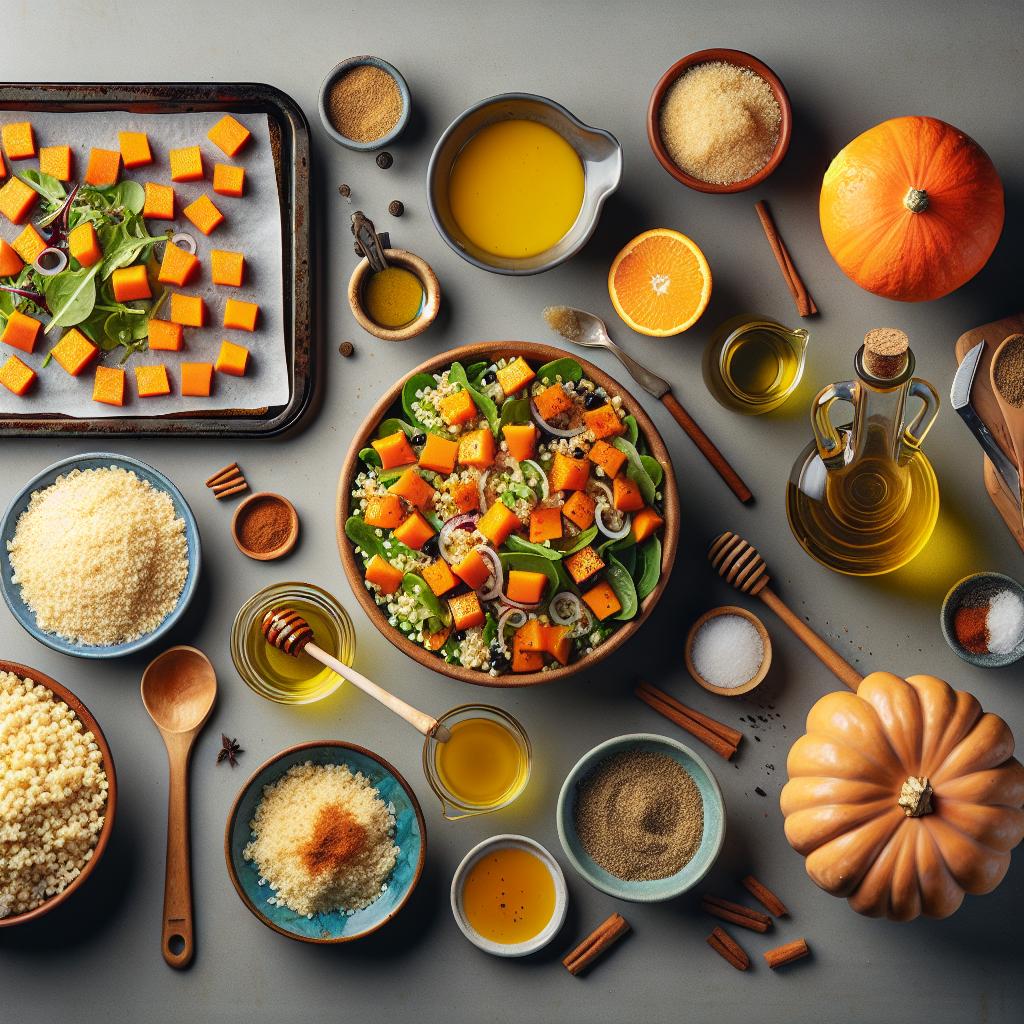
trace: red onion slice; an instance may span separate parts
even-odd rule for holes
[[[457,529],[474,529],[479,517],[476,512],[469,512],[452,517],[443,524],[438,535],[438,547],[441,554],[447,562],[451,562],[449,543],[453,531]]]
[[[531,398],[530,403],[531,414],[537,424],[545,431],[554,436],[562,438],[568,438],[576,436],[581,433],[586,429],[585,422],[569,429],[565,429],[554,427],[540,415],[533,400]]]
[[[508,658],[509,652],[505,640],[504,634],[507,627],[518,628],[525,624],[528,617],[524,611],[513,608],[508,608],[500,614],[497,620],[497,642],[502,653]],[[514,617],[518,621],[512,621]]]
[[[530,611],[539,608],[542,602],[526,603],[514,601],[503,594],[499,598],[500,603],[515,609],[523,611]]]
[[[490,582],[476,592],[482,600],[493,600],[501,597],[504,584],[504,574],[499,557],[495,551],[487,545],[481,544],[474,548],[491,567]]]
[[[196,239],[191,234],[184,232],[178,232],[171,237],[170,241],[181,248],[184,249],[192,255],[196,255],[198,247]]]
[[[67,267],[69,262],[67,254],[62,250],[53,246],[45,248],[39,252],[32,265],[37,272],[44,276],[54,276],[64,271]]]
[[[604,511],[609,507],[601,503],[598,503],[595,510],[595,521],[598,528],[604,535],[614,540],[621,539],[628,535],[631,527],[631,517],[627,514],[623,516],[623,526],[618,530],[614,530],[605,524],[604,519]]]
[[[569,591],[562,591],[555,595],[549,604],[549,616],[558,625],[567,626],[576,622],[580,619],[582,612],[582,603],[579,597]],[[560,604],[570,606],[569,614],[563,614],[559,608]]]
[[[524,466],[529,466],[535,473],[539,479],[541,484],[541,500],[547,500],[550,495],[550,487],[547,475],[539,463],[533,460],[524,460],[520,465],[520,469]],[[524,480],[527,479],[524,472]],[[527,486],[533,486],[531,483]]]

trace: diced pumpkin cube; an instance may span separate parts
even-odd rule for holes
[[[562,509],[564,515],[582,530],[588,529],[593,523],[595,518],[596,502],[589,494],[579,489],[573,493],[565,502]]]
[[[2,153],[0,153],[0,179],[1,179],[7,176],[7,170],[5,161]]]
[[[37,193],[18,177],[12,176],[0,189],[0,210],[12,224],[20,224],[36,201]]]
[[[453,572],[471,589],[476,590],[484,586],[491,576],[491,567],[478,550],[472,548],[460,562],[452,566]]]
[[[72,152],[70,146],[64,145],[41,147],[39,151],[39,168],[40,172],[51,176],[62,182],[69,182],[72,176]]]
[[[180,287],[185,286],[198,270],[200,263],[198,257],[168,240],[165,245],[164,252],[158,275],[158,281]]]
[[[545,626],[544,633],[545,650],[563,665],[568,664],[571,656],[571,640],[569,627],[556,625]]]
[[[538,618],[531,618],[518,629],[514,635],[514,642],[518,642],[520,649],[542,652],[546,649],[544,626]]]
[[[221,149],[227,156],[234,157],[249,141],[251,134],[248,129],[230,114],[226,114],[207,132],[208,139]]]
[[[24,262],[15,249],[5,239],[0,239],[0,277],[9,277],[19,275],[24,266]]]
[[[218,250],[212,250],[210,255],[211,263],[211,279],[214,284],[235,287],[242,287],[245,271],[245,261],[243,253]]]
[[[181,389],[182,396],[201,397],[210,397],[212,390],[212,381],[214,369],[213,364],[208,362],[182,362],[179,366]]]
[[[182,182],[201,180],[204,176],[203,164],[201,151],[199,146],[192,146],[172,150],[168,153],[171,181]]]
[[[26,264],[32,264],[47,247],[46,243],[33,224],[27,224],[12,243],[12,247]]]
[[[496,371],[498,381],[506,395],[513,395],[535,379],[535,374],[524,358],[518,357],[510,363]]]
[[[411,515],[394,530],[394,536],[398,541],[415,550],[419,550],[436,532],[430,524],[418,511],[414,511]]]
[[[91,221],[85,221],[74,228],[68,235],[68,249],[71,255],[83,267],[89,267],[102,258],[102,252],[94,226]]]
[[[477,530],[490,541],[495,548],[500,547],[511,533],[520,527],[520,522],[516,514],[501,501],[495,501],[478,521]]]
[[[456,486],[453,493],[453,498],[456,506],[461,514],[479,509],[480,499],[478,484],[472,481],[465,481]]]
[[[183,327],[175,323],[151,317],[149,321],[148,347],[152,350],[179,351],[183,348]]]
[[[186,206],[182,212],[187,219],[199,230],[205,235],[209,236],[225,219],[222,213],[207,195],[203,194]]]
[[[142,213],[144,218],[173,220],[175,216],[175,193],[173,187],[153,182],[146,182],[144,186],[145,194],[145,199]]]
[[[225,304],[223,319],[223,327],[244,330],[251,332],[255,330],[259,309],[258,304],[232,299],[228,299]]]
[[[549,474],[550,488],[555,491],[570,490],[582,490],[586,485],[589,478],[590,469],[587,459],[575,459],[560,452],[556,452]]]
[[[613,505],[619,512],[633,512],[641,510],[644,506],[643,497],[637,484],[627,476],[623,475],[614,479],[612,484],[613,492]]]
[[[452,631],[452,626],[448,625],[433,633],[428,633],[423,636],[423,643],[425,648],[432,651],[439,651],[445,644]]]
[[[582,595],[584,601],[599,620],[603,621],[621,610],[621,605],[612,587],[606,581],[602,581]]]
[[[118,133],[119,149],[124,168],[133,168],[150,164],[153,160],[147,133],[143,132],[123,131]]]
[[[523,461],[534,458],[536,450],[537,432],[536,425],[532,424],[506,424],[501,428],[510,454],[518,461]]]
[[[414,468],[409,467],[389,489],[390,492],[404,499],[414,506],[421,509],[426,508],[431,502],[436,491]]]
[[[204,299],[200,296],[195,296],[178,293],[172,293],[170,299],[170,318],[172,322],[191,327],[204,327],[206,320],[206,309]]]
[[[406,518],[405,507],[400,498],[392,494],[373,494],[366,498],[366,505],[363,518],[367,525],[377,528],[388,529],[393,529],[401,524]]]
[[[513,638],[513,654],[511,666],[514,673],[526,673],[540,671],[544,664],[544,657],[541,651],[525,649],[518,638],[522,630],[518,630]]]
[[[429,433],[425,444],[420,453],[418,463],[421,468],[446,475],[450,474],[454,471],[459,449],[458,443],[435,434]]]
[[[564,559],[564,564],[574,581],[578,584],[585,581],[605,567],[605,563],[592,546],[588,546]]]
[[[459,582],[444,559],[438,559],[421,570],[422,575],[433,593],[437,596],[441,596],[457,586]]]
[[[81,332],[76,328],[70,328],[50,352],[53,359],[63,367],[71,376],[77,377],[87,365],[95,359],[99,351],[97,347]]]
[[[476,419],[479,414],[476,405],[468,391],[461,390],[439,401],[438,409],[443,420],[450,426],[461,425]]]
[[[36,151],[33,128],[31,122],[16,122],[4,125],[0,132],[8,159],[12,160],[26,159],[34,156]]]
[[[617,476],[626,460],[626,455],[605,440],[597,440],[588,453],[589,460],[602,469],[609,478],[613,478]]]
[[[381,459],[381,465],[384,470],[407,465],[416,461],[416,456],[403,430],[399,430],[383,438],[376,439],[371,442],[372,446],[377,452]]]
[[[461,631],[482,625],[485,621],[485,614],[475,593],[471,592],[448,599],[448,604],[452,615],[454,628]]]
[[[29,354],[33,352],[42,325],[40,321],[17,310],[13,310],[9,315],[0,340],[5,344]]]
[[[485,469],[493,463],[495,454],[495,444],[494,437],[489,428],[484,428],[464,433],[460,439],[458,461],[463,465],[470,466],[481,469]]]
[[[23,396],[31,389],[37,378],[35,371],[16,356],[12,354],[0,368],[0,383],[9,390],[19,397]]]
[[[557,507],[537,507],[531,512],[529,526],[529,540],[534,543],[542,543],[547,540],[560,538],[562,534],[561,510]]]
[[[250,353],[248,348],[223,339],[221,345],[215,365],[217,372],[224,373],[231,376],[241,377],[245,375],[247,368]]]
[[[117,302],[125,302],[151,298],[151,291],[147,274],[147,270],[145,264],[138,264],[115,270],[111,276],[112,291]]]
[[[163,363],[154,365],[142,366],[135,366],[137,390],[140,398],[161,396],[170,394],[170,385],[166,367]]]
[[[610,403],[605,403],[603,406],[584,412],[584,420],[588,429],[590,429],[596,440],[625,433],[625,427]]]
[[[403,573],[380,556],[375,554],[366,565],[365,579],[376,586],[382,594],[389,595],[397,591],[402,582]]]
[[[119,151],[95,147],[91,149],[84,181],[88,184],[101,187],[116,184],[120,174],[121,156]]]
[[[509,600],[525,604],[536,604],[540,602],[548,582],[547,576],[543,573],[519,570],[511,570],[508,574],[506,592]]]
[[[632,520],[632,531],[635,541],[639,544],[651,536],[664,525],[664,519],[649,506],[635,513]]]
[[[123,369],[116,367],[108,367],[100,365],[96,368],[92,398],[96,402],[113,406],[122,407],[125,403],[126,374]]]
[[[549,421],[573,408],[573,402],[561,384],[556,383],[535,394],[533,401],[538,413],[542,419]]]
[[[231,197],[239,198],[244,195],[245,183],[245,167],[217,163],[214,168],[213,179],[213,189],[215,193]]]

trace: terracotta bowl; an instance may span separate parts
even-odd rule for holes
[[[438,280],[431,267],[420,257],[405,250],[391,248],[383,250],[389,264],[410,271],[419,279],[424,292],[424,299],[419,314],[409,323],[397,328],[387,328],[377,324],[367,314],[362,303],[362,289],[371,271],[370,262],[364,258],[357,264],[350,278],[348,289],[348,301],[354,317],[361,327],[376,338],[386,341],[406,341],[422,333],[436,320],[441,300],[441,292]]]
[[[419,365],[398,381],[384,394],[355,435],[341,472],[336,503],[336,534],[343,567],[353,592],[373,624],[394,646],[427,668],[464,682],[493,687],[520,687],[552,682],[571,676],[600,662],[630,639],[647,619],[666,587],[676,554],[679,528],[679,498],[670,456],[663,440],[643,408],[621,384],[596,366],[574,353],[537,343],[492,341],[467,345],[438,354]],[[665,522],[662,538],[662,569],[657,586],[642,602],[636,616],[620,628],[593,653],[565,666],[538,672],[491,676],[487,673],[451,664],[408,639],[400,630],[390,625],[385,612],[379,608],[365,587],[362,567],[343,528],[350,513],[350,495],[353,481],[360,469],[359,451],[369,445],[378,425],[400,401],[402,386],[407,378],[418,373],[433,373],[447,367],[456,360],[466,364],[485,359],[489,361],[519,356],[535,363],[570,357],[580,364],[589,379],[620,396],[625,410],[634,416],[652,455],[667,468],[661,487]]]
[[[71,709],[94,736],[101,755],[103,767],[108,783],[108,795],[104,822],[91,858],[87,861],[80,874],[62,891],[31,911],[0,918],[0,928],[11,927],[40,918],[61,904],[83,885],[95,869],[107,847],[113,827],[117,801],[117,787],[114,763],[110,749],[99,724],[85,705],[69,690],[48,676],[34,669],[17,663],[0,660],[0,672],[10,672],[22,678],[28,679],[48,689]]]
[[[693,53],[679,60],[666,71],[655,87],[648,107],[647,122],[648,139],[655,156],[668,173],[677,180],[695,190],[706,193],[721,194],[741,192],[760,184],[769,177],[780,164],[788,149],[792,127],[792,110],[788,95],[780,79],[768,66],[750,54],[739,50],[713,48]],[[660,109],[667,90],[683,73],[696,65],[716,61],[725,62],[753,71],[767,81],[780,107],[781,119],[778,139],[771,157],[764,167],[752,176],[741,181],[728,184],[709,183],[689,175],[677,165],[662,142],[659,126]]]
[[[238,506],[233,516],[231,524],[232,537],[238,550],[254,560],[263,561],[275,560],[289,554],[294,548],[298,540],[300,524],[298,513],[290,500],[278,493],[261,491],[251,495]],[[284,507],[288,514],[290,522],[289,532],[282,544],[270,551],[262,552],[247,547],[242,540],[240,527],[243,518],[249,509],[262,502],[274,503]]]
[[[706,690],[720,696],[735,697],[750,693],[759,686],[768,673],[772,660],[772,647],[770,637],[762,621],[755,615],[743,607],[727,605],[714,608],[701,615],[689,630],[685,645],[685,663],[689,673],[696,683]],[[723,615],[732,615],[743,619],[753,625],[761,640],[763,647],[762,661],[753,676],[745,682],[735,687],[721,687],[710,682],[699,673],[693,661],[693,648],[696,636],[702,626],[710,620]]]

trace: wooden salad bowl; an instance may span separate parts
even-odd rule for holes
[[[354,594],[373,624],[394,646],[425,667],[464,682],[491,687],[521,687],[553,682],[573,675],[605,659],[630,639],[647,619],[666,588],[676,554],[679,529],[679,498],[671,459],[665,443],[642,406],[622,384],[576,353],[533,342],[490,341],[464,345],[433,356],[402,377],[383,395],[355,435],[342,468],[337,495],[336,512],[336,534],[343,567]],[[589,379],[621,397],[624,409],[634,416],[654,458],[666,468],[661,488],[664,518],[661,575],[655,589],[642,601],[635,617],[625,624],[591,654],[565,666],[552,667],[543,672],[515,673],[493,676],[485,672],[451,664],[407,638],[399,629],[390,625],[385,612],[379,608],[364,585],[364,575],[353,545],[343,530],[350,513],[350,496],[353,482],[361,466],[358,452],[369,445],[379,424],[399,401],[406,379],[417,373],[434,373],[457,361],[467,363],[520,356],[535,364],[562,358],[575,359]]]
[[[58,700],[62,701],[76,714],[86,728],[93,734],[101,755],[103,767],[108,783],[108,792],[104,823],[91,857],[86,863],[78,876],[62,891],[31,911],[0,918],[0,928],[11,927],[41,918],[61,904],[83,885],[95,869],[107,847],[113,827],[117,800],[117,787],[114,763],[111,751],[99,724],[85,705],[68,689],[48,676],[30,667],[14,662],[0,660],[0,672],[9,672],[22,678],[27,679],[50,690]]]

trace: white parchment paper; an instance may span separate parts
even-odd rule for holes
[[[142,115],[124,111],[67,113],[2,111],[0,123],[29,119],[33,124],[37,146],[69,145],[73,152],[72,181],[83,181],[91,147],[118,150],[118,131],[146,131],[154,159],[151,164],[122,172],[122,177],[171,185],[176,192],[176,221],[146,221],[154,236],[171,226],[195,237],[202,269],[192,283],[177,291],[203,297],[207,307],[207,327],[184,328],[185,346],[181,352],[136,352],[123,365],[127,372],[125,407],[119,408],[91,401],[96,364],[118,366],[125,351],[120,348],[102,355],[74,379],[53,360],[43,369],[42,361],[63,332],[58,328],[40,337],[32,356],[0,344],[0,364],[12,353],[34,368],[40,378],[30,393],[21,399],[0,385],[0,414],[62,414],[76,417],[143,416],[230,409],[249,410],[285,404],[290,396],[284,323],[281,213],[267,115],[232,114],[252,132],[252,138],[235,159],[228,158],[206,136],[223,114],[216,112]],[[215,362],[223,338],[250,348],[248,373],[240,379],[215,372],[211,398],[181,397],[178,365],[182,362]],[[245,283],[239,289],[211,283],[210,252],[215,249],[243,252],[246,263]],[[203,155],[205,179],[197,182],[170,182],[169,150],[199,144]],[[160,362],[167,366],[172,389],[170,396],[139,399],[133,367]],[[203,235],[180,212],[202,193],[207,193],[226,219],[209,237]],[[260,311],[256,332],[223,329],[223,308],[228,297],[258,303]],[[245,194],[241,199],[218,195],[211,189],[214,163],[239,164],[246,168]],[[0,216],[0,235],[11,242],[22,229]],[[9,174],[38,167],[37,158],[8,162]],[[160,319],[170,319],[169,295],[157,314]],[[36,221],[40,215],[38,205],[25,221]]]

